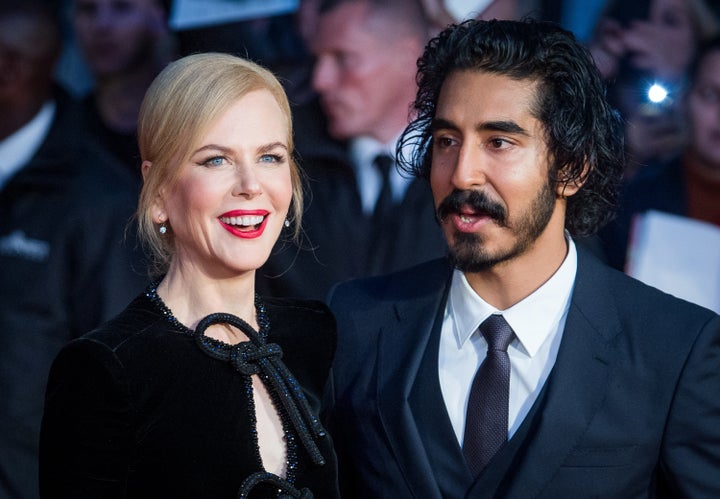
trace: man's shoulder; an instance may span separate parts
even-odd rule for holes
[[[430,292],[436,292],[447,280],[452,270],[450,263],[446,258],[432,260],[401,270],[392,273],[369,277],[354,279],[337,284],[331,291],[329,301],[332,307],[342,303],[357,304],[365,302],[405,300],[410,299],[414,296],[424,295]]]
[[[682,322],[689,328],[701,325],[718,316],[715,312],[657,289],[605,264],[586,251],[578,251],[578,273],[576,279],[574,301],[586,309],[597,307],[606,300],[610,300],[623,320],[636,320],[644,325],[653,324],[661,328]]]
[[[99,190],[104,191],[130,193],[136,198],[140,188],[140,178],[136,177],[108,151],[93,141],[85,140],[79,144],[79,152],[89,158],[89,164],[78,173],[77,180],[81,182],[91,183]]]
[[[625,212],[634,213],[653,209],[675,213],[683,213],[685,209],[685,198],[684,194],[685,184],[683,169],[682,158],[676,157],[669,161],[648,166],[639,172],[621,191],[621,195]]]
[[[60,99],[58,105],[58,110],[48,133],[37,152],[12,181],[21,191],[34,191],[41,190],[48,195],[72,199],[73,205],[83,204],[83,199],[94,203],[120,199],[136,203],[140,182],[102,146],[86,136],[78,124],[77,103]]]
[[[335,330],[335,320],[326,303],[319,300],[282,297],[264,297],[262,300],[266,307],[272,330],[280,327],[293,335],[303,337],[303,342],[314,335],[321,337]]]

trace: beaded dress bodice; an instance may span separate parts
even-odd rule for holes
[[[195,332],[179,323],[150,289],[137,296],[118,316],[66,346],[57,357],[50,376],[43,423],[41,487],[59,497],[114,497],[126,499],[155,499],[165,497],[204,499],[275,499],[279,497],[338,498],[337,461],[329,435],[324,435],[317,420],[336,346],[336,324],[326,304],[316,301],[270,298],[258,302],[260,326],[257,332],[235,317],[215,313],[200,323]],[[258,381],[265,382],[283,427],[289,462],[284,478],[266,472],[259,455],[252,385]],[[228,322],[244,331],[250,341],[231,346],[201,334],[215,322]]]
[[[239,317],[225,313],[210,314],[200,321],[195,331],[181,323],[158,295],[156,284],[146,289],[146,296],[162,313],[166,320],[183,333],[191,335],[199,349],[212,358],[230,363],[242,377],[247,401],[248,418],[253,429],[251,437],[254,445],[256,462],[262,463],[257,432],[257,420],[251,376],[256,374],[267,389],[282,424],[284,444],[286,448],[286,476],[282,477],[263,470],[253,473],[244,480],[238,493],[238,498],[246,498],[255,486],[261,483],[268,483],[278,487],[278,498],[290,497],[313,498],[312,492],[307,489],[298,490],[294,485],[298,468],[298,445],[303,445],[315,464],[324,465],[325,460],[314,439],[325,436],[325,431],[308,405],[300,385],[281,360],[282,350],[278,344],[268,342],[270,322],[260,297],[256,295],[255,304],[259,330],[255,330]],[[205,335],[206,329],[212,325],[221,323],[236,327],[250,339],[233,345]]]

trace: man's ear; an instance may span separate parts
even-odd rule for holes
[[[582,171],[579,176],[572,176],[567,165],[558,171],[558,176],[556,188],[556,195],[562,198],[566,198],[576,194],[585,182],[590,171],[590,167],[587,161],[584,164]]]

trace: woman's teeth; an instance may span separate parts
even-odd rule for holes
[[[255,226],[261,224],[263,221],[264,217],[259,215],[248,215],[246,216],[220,217],[220,220],[224,223],[231,225],[238,226]]]

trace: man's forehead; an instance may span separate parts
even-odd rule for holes
[[[520,115],[525,114],[533,116],[532,112],[536,102],[538,86],[536,80],[526,79],[519,80],[506,75],[480,70],[453,70],[443,81],[436,104],[436,117],[443,118],[443,113],[454,113],[470,110],[475,113],[480,113],[478,121],[511,121]]]

